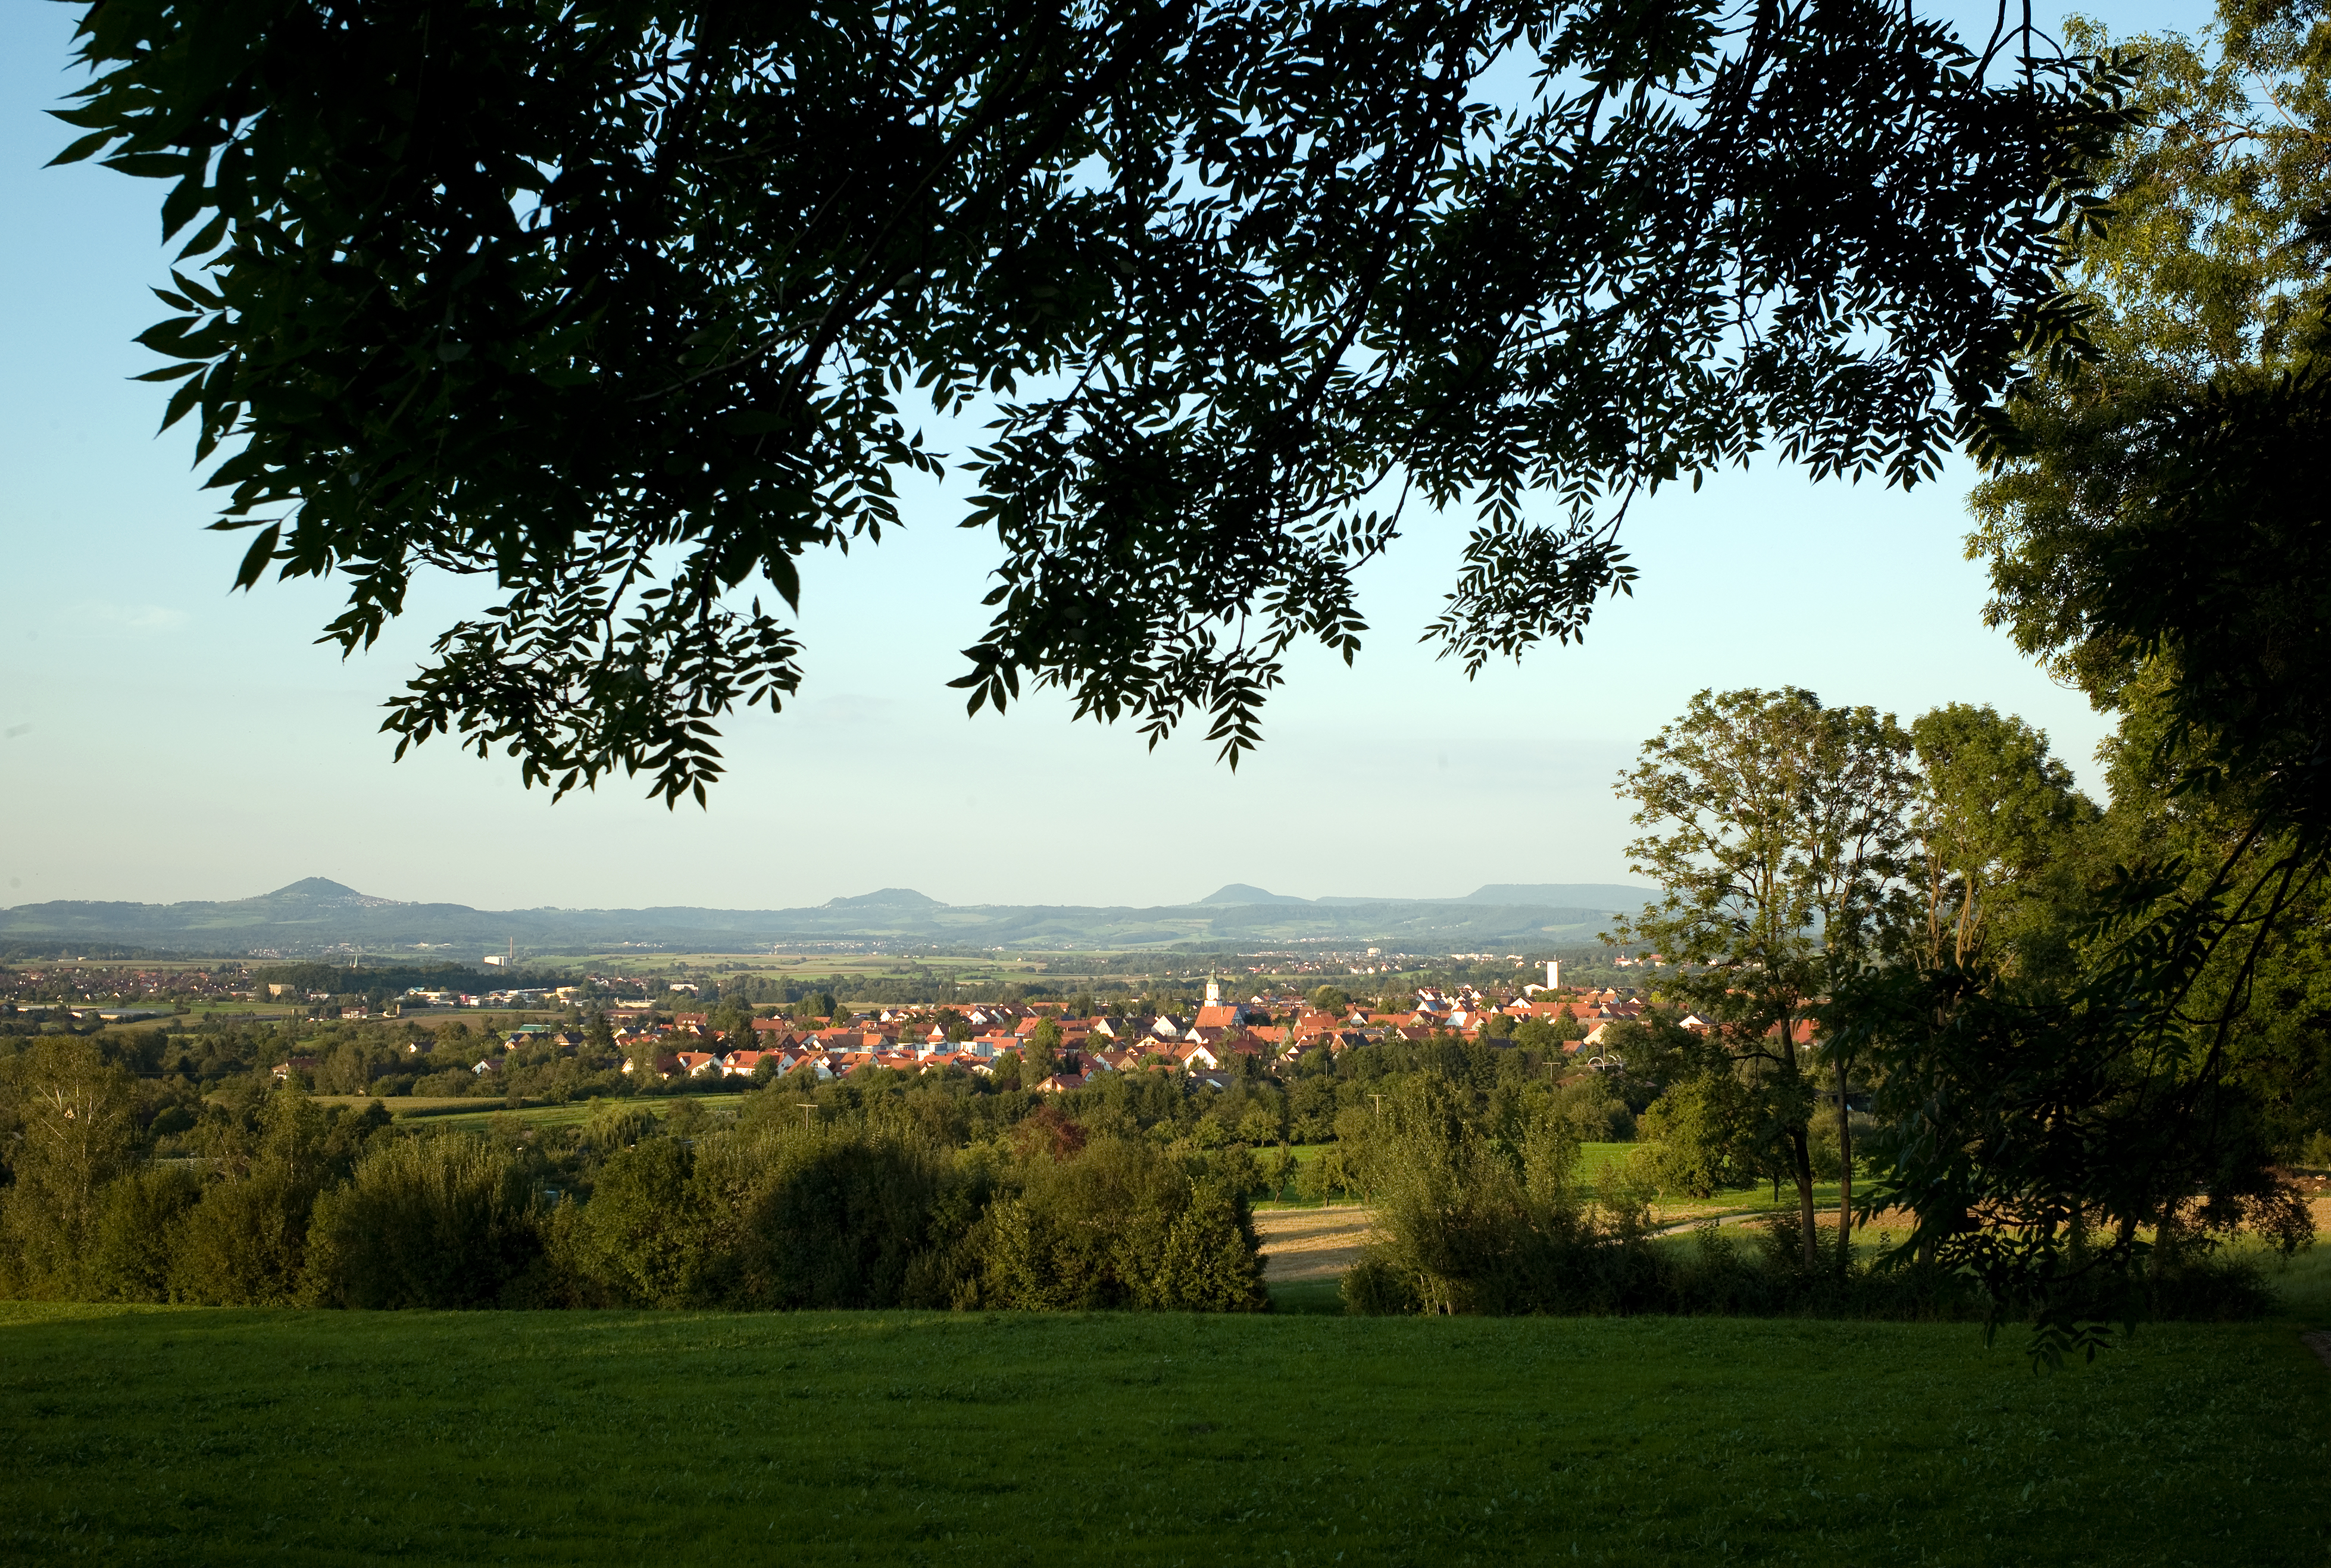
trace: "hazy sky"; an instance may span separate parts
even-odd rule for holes
[[[42,112],[80,80],[65,67],[74,5],[15,4],[0,10],[0,199],[15,239],[0,255],[0,906],[59,898],[163,900],[243,897],[317,874],[383,896],[491,907],[789,906],[899,884],[951,902],[1149,903],[1193,899],[1232,879],[1296,894],[1460,895],[1484,882],[1625,880],[1628,825],[1610,785],[1636,746],[1701,688],[1792,684],[1910,717],[1945,700],[1988,702],[2039,723],[2091,787],[2103,722],[1981,625],[1982,571],[1961,558],[1966,468],[1913,493],[1823,484],[1774,466],[1640,507],[1626,538],[1643,575],[1636,596],[1603,607],[1584,648],[1547,649],[1471,681],[1414,641],[1454,577],[1463,523],[1424,518],[1364,580],[1372,633],[1355,670],[1320,654],[1301,660],[1267,714],[1265,746],[1232,774],[1195,731],[1150,754],[1134,729],[1071,723],[1057,699],[969,719],[946,684],[981,631],[993,539],[954,528],[948,498],[927,489],[909,499],[912,527],[874,550],[804,562],[804,688],[786,714],[733,718],[724,747],[732,770],[708,810],[667,811],[629,781],[553,805],[500,755],[484,763],[441,741],[393,765],[378,706],[474,590],[433,584],[391,638],[349,662],[309,641],[338,604],[329,584],[226,592],[246,538],[210,533],[185,430],[153,436],[166,389],[127,379],[160,363],[130,339],[166,312],[146,290],[165,279],[156,216],[163,186],[92,167],[40,168],[71,133]],[[2203,6],[2111,6],[2116,30],[2198,23]]]

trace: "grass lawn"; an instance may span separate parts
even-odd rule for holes
[[[1297,1197],[1295,1183],[1291,1180],[1276,1198],[1257,1201],[1253,1206],[1259,1209],[1297,1209],[1319,1207],[1329,1202],[1349,1202],[1350,1199],[1310,1200]],[[1289,1151],[1299,1169],[1318,1160],[1333,1145],[1331,1144],[1289,1145]],[[1274,1157],[1277,1152],[1275,1145],[1256,1147],[1255,1153],[1258,1159],[1266,1162]]]
[[[497,1116],[509,1116],[524,1126],[538,1128],[585,1125],[589,1119],[592,1107],[589,1100],[576,1100],[555,1105],[532,1105],[516,1111],[504,1111],[498,1104],[468,1110],[446,1109],[424,1114],[413,1121],[414,1127],[430,1130],[458,1129],[484,1132]],[[719,1094],[699,1096],[643,1097],[620,1101],[623,1108],[643,1107],[660,1117],[670,1115],[683,1099],[699,1101],[716,1117],[734,1116],[745,1102],[741,1095]],[[399,1102],[393,1099],[385,1102],[394,1112]]]
[[[390,1097],[380,1101],[394,1117],[421,1130],[462,1129],[484,1132],[496,1117],[509,1116],[523,1126],[539,1128],[582,1125],[589,1119],[592,1103],[586,1099],[555,1104],[537,1103],[509,1111],[500,1097]],[[745,1104],[745,1096],[731,1094],[639,1097],[617,1102],[624,1107],[642,1107],[660,1117],[668,1115],[683,1100],[697,1100],[715,1116],[734,1115]],[[366,1096],[313,1096],[318,1104],[363,1107],[370,1102]]]
[[[2299,1345],[2296,1325],[2146,1327],[2133,1346],[2052,1376],[2033,1376],[2007,1335],[1990,1352],[1971,1326],[1686,1319],[1360,1320],[1318,1316],[555,1314],[449,1315],[0,1306],[0,1557],[120,1563],[546,1562],[1513,1563],[1549,1557],[1607,1563],[2322,1564],[2331,1525],[2321,1480],[2331,1454],[2331,1375]]]
[[[1599,1179],[1607,1169],[1622,1164],[1639,1145],[1633,1143],[1587,1143],[1580,1145],[1578,1174],[1580,1178],[1590,1184]]]
[[[1654,1202],[1651,1212],[1654,1224],[1666,1225],[1708,1218],[1796,1211],[1798,1201],[1794,1187],[1784,1184],[1776,1202],[1769,1183],[1721,1192],[1709,1201],[1684,1200]],[[1622,1164],[1640,1145],[1632,1143],[1591,1143],[1581,1145],[1577,1179],[1589,1193],[1605,1172]],[[1813,1191],[1818,1221],[1834,1223],[1839,1197],[1837,1183],[1817,1183]],[[1343,1203],[1354,1201],[1346,1197],[1314,1202],[1294,1197],[1291,1184],[1283,1198],[1257,1202],[1258,1209],[1318,1207],[1321,1202]],[[1290,1150],[1299,1165],[1318,1159],[1331,1145],[1294,1145]],[[1267,1160],[1274,1151],[1259,1147],[1257,1156]]]

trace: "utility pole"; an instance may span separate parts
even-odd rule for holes
[[[816,1108],[816,1102],[813,1101],[796,1102],[804,1113],[804,1125],[805,1128],[813,1124]]]

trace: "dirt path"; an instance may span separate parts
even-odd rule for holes
[[[1339,1278],[1356,1259],[1372,1224],[1372,1211],[1361,1205],[1343,1205],[1309,1209],[1262,1210],[1253,1215],[1261,1242],[1266,1279],[1274,1283],[1291,1283]]]
[[[1281,1283],[1337,1278],[1355,1263],[1370,1231],[1373,1211],[1363,1205],[1340,1205],[1309,1209],[1272,1209],[1255,1212],[1254,1221],[1261,1243],[1266,1279]],[[1702,1214],[1656,1225],[1649,1233],[1654,1236],[1683,1235],[1711,1218],[1727,1228],[1768,1218],[1765,1211],[1714,1215]],[[1889,1212],[1870,1225],[1858,1228],[1857,1234],[1874,1240],[1879,1230],[1902,1231],[1911,1222],[1908,1214]],[[1819,1211],[1816,1219],[1835,1224],[1835,1210]]]

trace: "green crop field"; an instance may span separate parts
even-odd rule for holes
[[[1651,1216],[1655,1225],[1677,1225],[1705,1219],[1795,1212],[1798,1201],[1794,1187],[1784,1187],[1776,1197],[1769,1184],[1762,1183],[1724,1191],[1707,1202],[1685,1199],[1654,1202]],[[1576,1175],[1581,1184],[1591,1191],[1604,1175],[1622,1166],[1639,1145],[1632,1143],[1594,1143],[1582,1145]],[[1318,1207],[1326,1202],[1349,1202],[1352,1199],[1307,1200],[1295,1196],[1292,1184],[1280,1196],[1257,1202],[1260,1210]],[[1837,1183],[1816,1183],[1813,1200],[1822,1218],[1832,1221],[1840,1197]],[[1290,1151],[1299,1166],[1317,1161],[1332,1145],[1291,1145]],[[1266,1159],[1272,1151],[1267,1147],[1256,1151]],[[718,1107],[717,1096],[709,1103]]]
[[[458,1100],[444,1101],[444,1107],[417,1114],[412,1125],[432,1130],[488,1131],[498,1117],[509,1117],[521,1126],[537,1128],[585,1125],[591,1116],[593,1101],[530,1105],[516,1111],[505,1110],[498,1103]],[[623,1109],[642,1108],[658,1117],[670,1116],[683,1100],[700,1103],[715,1117],[733,1117],[746,1102],[737,1094],[640,1098],[618,1102]],[[400,1100],[392,1099],[383,1102],[399,1116],[413,1114],[399,1111]]]
[[[497,1117],[509,1117],[522,1126],[539,1128],[582,1125],[591,1117],[593,1100],[578,1100],[557,1103],[531,1102],[513,1110],[500,1096],[479,1097],[393,1097],[380,1101],[392,1117],[416,1127],[435,1131],[459,1129],[479,1132],[488,1130]],[[624,1109],[643,1109],[658,1117],[669,1116],[683,1101],[699,1102],[714,1117],[733,1116],[746,1103],[744,1097],[734,1093],[642,1097],[616,1102]],[[313,1096],[318,1104],[362,1107],[371,1102],[367,1096]]]
[[[2131,1348],[2035,1376],[2007,1334],[1988,1352],[1972,1326],[1708,1319],[1378,1319],[1006,1315],[357,1314],[0,1306],[0,1555],[28,1562],[176,1563],[543,1562],[1508,1563],[1530,1561],[2320,1565],[2331,1534],[2321,1479],[2331,1455],[2331,1375],[2299,1344],[2297,1324],[2146,1327]]]

